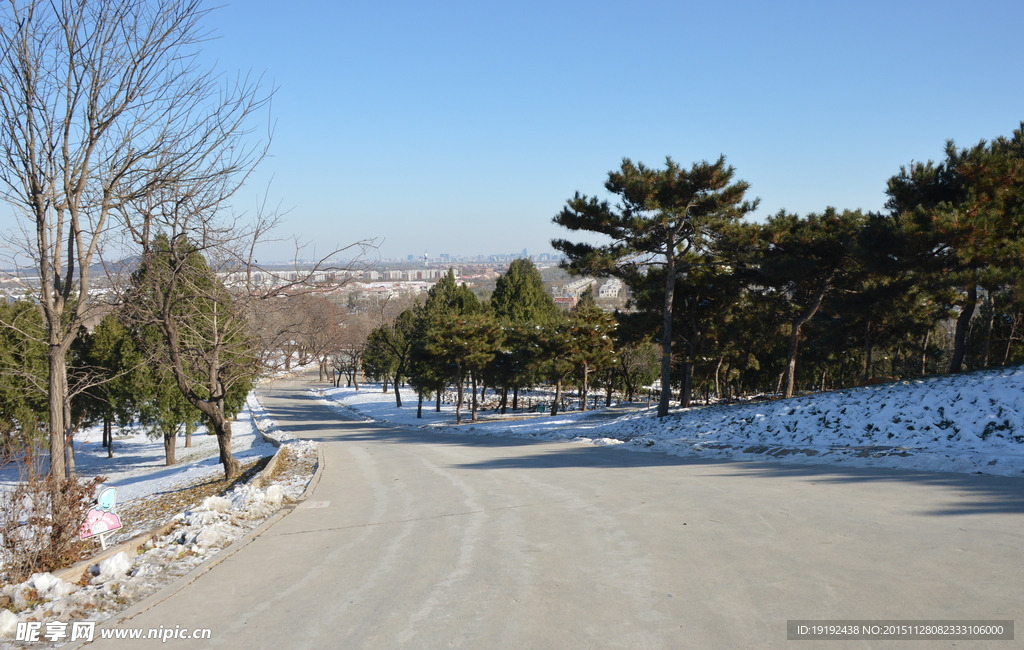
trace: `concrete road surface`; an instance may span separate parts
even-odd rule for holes
[[[324,470],[307,500],[184,588],[165,591],[116,621],[117,628],[210,628],[208,641],[103,641],[88,648],[396,649],[771,648],[1007,648],[1024,646],[1024,629],[1016,629],[1016,641],[787,641],[787,620],[1013,620],[1024,628],[1024,479],[818,466],[715,462],[583,445],[452,434],[347,422],[306,394],[307,381],[281,381],[261,391],[265,406],[285,430],[323,443]]]

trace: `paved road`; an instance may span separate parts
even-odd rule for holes
[[[212,628],[210,642],[106,642],[89,648],[183,647],[361,649],[735,648],[1020,647],[1018,642],[967,643],[787,642],[787,619],[1014,619],[1024,628],[1024,480],[964,475],[704,461],[580,445],[446,434],[345,422],[304,394],[305,384],[291,380],[262,391],[265,405],[284,428],[323,443],[324,472],[306,502],[188,586],[119,625],[130,628]]]

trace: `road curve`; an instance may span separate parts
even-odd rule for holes
[[[141,612],[116,622],[120,628],[210,628],[210,641],[96,641],[90,648],[186,648],[351,649],[760,648],[787,647],[788,619],[1013,619],[1024,626],[1024,479],[816,466],[713,462],[575,444],[454,434],[345,421],[309,396],[305,380],[286,380],[261,389],[261,400],[283,429],[323,444],[324,472],[305,502],[183,589],[151,598]],[[877,642],[799,642],[799,648],[884,648]],[[920,647],[963,647],[965,643],[932,641]],[[1007,648],[1006,642],[971,643],[969,647]]]

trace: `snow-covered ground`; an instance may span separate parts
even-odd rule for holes
[[[137,557],[121,552],[93,565],[89,585],[72,584],[47,573],[36,574],[24,583],[4,586],[0,591],[0,598],[9,599],[9,608],[0,608],[0,648],[53,647],[71,640],[71,621],[99,623],[192,570],[253,529],[287,503],[299,499],[312,475],[307,472],[281,478],[264,487],[238,486],[225,496],[209,496],[197,507],[175,516],[179,523],[171,532],[148,543]],[[115,457],[108,460],[97,430],[89,430],[76,438],[76,469],[81,476],[105,475],[109,480],[102,487],[116,486],[120,504],[223,475],[215,438],[201,431],[194,435],[192,448],[178,447],[178,465],[165,467],[163,441],[151,440],[139,431],[115,437]],[[242,463],[273,454],[278,448],[263,439],[253,424],[280,441],[295,458],[303,458],[310,467],[315,464],[317,445],[280,432],[256,400],[251,397],[246,409],[233,424],[233,452]],[[36,624],[40,642],[25,643],[15,640],[20,626]],[[0,469],[0,488],[19,480],[17,468],[10,466]],[[46,643],[48,630],[54,634],[53,643]]]
[[[142,428],[114,429],[114,458],[107,458],[107,449],[102,446],[102,432],[99,426],[77,433],[74,439],[76,472],[82,477],[107,476],[103,487],[116,487],[118,503],[123,504],[131,500],[164,491],[170,488],[223,474],[223,468],[219,463],[216,437],[208,434],[205,427],[200,427],[192,436],[192,447],[184,447],[184,436],[180,436],[176,453],[177,464],[169,467],[165,465],[165,454],[162,438],[150,438]],[[276,448],[259,436],[253,424],[248,405],[232,424],[232,449],[235,456],[242,463],[273,454]],[[21,479],[19,468],[14,462],[0,468],[0,487],[11,485]]]
[[[535,414],[524,419],[500,419],[488,410],[477,423],[468,423],[468,408],[458,433],[516,436],[619,446],[623,448],[719,458],[897,468],[957,472],[977,472],[1008,476],[1024,476],[1024,365],[1000,369],[904,381],[791,398],[675,410],[664,418],[656,418],[654,409],[641,406],[559,414],[555,417]],[[325,401],[369,419],[429,428],[442,432],[454,430],[454,407],[446,405],[436,414],[433,401],[424,404],[423,419],[416,418],[416,399],[412,391],[403,392],[403,408],[396,408],[393,394],[371,385],[356,391],[350,388],[330,388],[320,392]]]

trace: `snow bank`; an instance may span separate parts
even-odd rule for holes
[[[416,419],[415,394],[402,395],[407,406],[397,409],[392,395],[369,386],[357,391],[346,388],[322,390],[319,396],[339,409],[395,424],[482,435],[506,435],[556,440],[569,440],[634,449],[707,457],[853,465],[1020,476],[1024,471],[1024,365],[993,370],[911,380],[793,398],[676,410],[663,418],[657,418],[652,408],[623,409],[617,417],[615,409],[508,420],[481,421],[455,429],[453,407],[445,406],[440,413],[424,408],[425,419]]]
[[[6,642],[15,637],[18,622],[30,620],[63,621],[78,619],[101,621],[177,579],[250,531],[278,510],[301,497],[311,476],[298,473],[261,488],[241,484],[225,495],[209,497],[198,507],[175,517],[178,525],[165,535],[146,544],[143,554],[133,557],[121,552],[90,568],[91,577],[87,587],[66,582],[46,573],[35,574],[24,583],[3,586],[0,596],[7,596],[17,614],[0,607],[0,648],[13,647]],[[79,472],[86,476],[101,474],[108,476],[108,484],[118,485],[119,502],[192,483],[199,478],[218,476],[223,470],[217,460],[218,451],[215,438],[199,431],[193,438],[194,446],[177,450],[182,463],[172,467],[163,466],[163,441],[150,439],[141,431],[126,431],[115,438],[115,458],[108,459],[98,440],[98,430],[79,434],[76,444]],[[233,425],[233,452],[241,459],[271,455],[278,447],[264,440],[254,422],[300,458],[317,459],[317,445],[280,432],[256,399],[250,396],[247,409]],[[0,486],[18,480],[8,467],[6,474],[0,473]]]
[[[34,620],[67,621],[74,619],[105,620],[131,603],[139,600],[186,573],[257,526],[261,521],[281,508],[283,504],[297,500],[306,486],[303,482],[293,481],[261,488],[240,485],[225,497],[210,497],[194,510],[178,516],[179,525],[167,534],[147,544],[145,552],[133,558],[122,552],[105,559],[90,569],[92,576],[87,586],[71,584],[46,573],[35,574],[24,583],[4,586],[0,594],[9,597],[14,608],[20,610],[16,615],[4,609],[0,617],[0,638],[13,638],[19,621]]]

